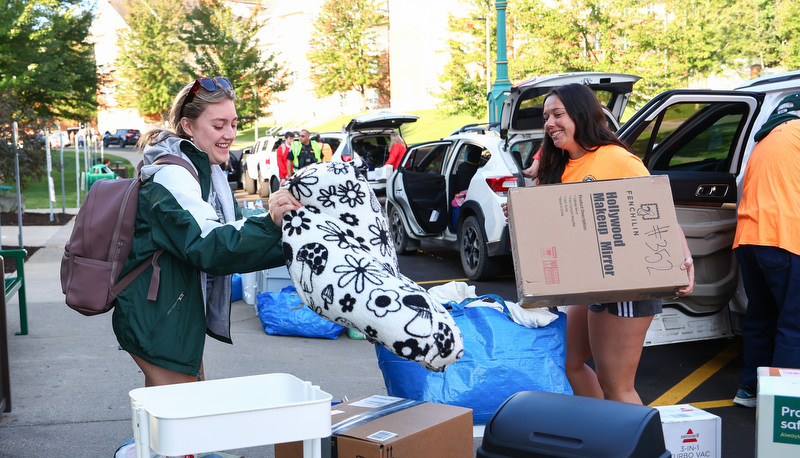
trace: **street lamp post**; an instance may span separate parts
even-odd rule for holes
[[[507,1],[496,0],[497,18],[497,45],[496,78],[491,91],[488,95],[489,113],[489,122],[496,122],[500,120],[502,111],[503,102],[511,88],[511,84],[508,78],[508,65],[506,49],[506,13]]]

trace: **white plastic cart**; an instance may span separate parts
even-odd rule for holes
[[[134,389],[130,392],[133,430],[138,458],[150,458],[150,448],[162,455],[178,455],[209,452],[295,441],[303,441],[304,458],[321,458],[321,439],[331,435],[331,395],[308,382],[287,374],[264,374],[253,376]]]

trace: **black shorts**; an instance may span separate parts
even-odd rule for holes
[[[643,317],[652,316],[662,312],[662,301],[659,299],[651,300],[629,301],[621,302],[599,303],[589,305],[589,310],[595,312],[602,312],[604,309],[613,314],[622,317]]]

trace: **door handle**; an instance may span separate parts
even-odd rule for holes
[[[729,185],[725,184],[704,184],[702,185],[698,185],[695,194],[696,197],[713,197],[717,198],[724,197],[727,195],[729,189]]]

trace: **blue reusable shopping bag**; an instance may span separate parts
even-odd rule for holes
[[[269,292],[258,294],[257,299],[257,311],[265,332],[270,335],[296,336],[318,338],[337,339],[345,327],[322,318],[308,307],[304,305],[301,299],[297,294],[294,286],[287,286],[277,293]]]
[[[418,364],[398,357],[380,345],[375,345],[379,367],[382,371],[388,395],[423,401],[455,405],[473,409],[473,423],[485,424],[500,405],[514,393],[531,390],[565,394],[573,394],[564,370],[566,347],[566,316],[562,312],[550,325],[539,328],[530,328],[516,324],[509,315],[502,298],[491,295],[478,298],[488,297],[502,303],[506,313],[484,306],[464,308],[471,299],[458,304],[453,302],[451,313],[464,338],[465,353],[460,360],[449,365],[444,372],[431,372]]]

